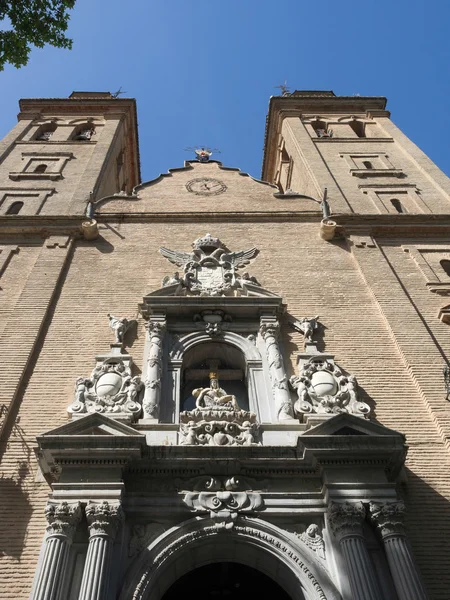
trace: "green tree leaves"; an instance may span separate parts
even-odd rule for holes
[[[42,48],[46,43],[61,48],[72,48],[72,40],[65,36],[70,16],[69,10],[73,8],[76,0],[14,0],[10,1],[0,0],[0,23],[5,28],[0,31],[0,71],[4,69],[5,64],[9,63],[19,68],[27,64],[32,45]]]

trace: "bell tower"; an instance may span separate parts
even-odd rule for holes
[[[140,182],[136,122],[136,108],[134,99],[115,98],[108,92],[73,92],[68,99],[21,99],[18,123],[0,143],[0,215],[20,214],[25,216],[42,215],[84,215],[88,203],[104,196],[116,193],[128,193]]]
[[[337,96],[331,91],[296,91],[291,94],[270,98],[262,173],[262,180],[277,184],[282,194],[291,191],[321,199],[325,187],[333,213],[388,214],[426,214],[447,212],[449,208],[450,184],[445,174],[404,134],[394,125],[386,108],[386,97]]]

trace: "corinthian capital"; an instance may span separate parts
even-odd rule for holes
[[[405,535],[404,522],[405,506],[403,502],[394,502],[381,504],[375,503],[370,503],[370,514],[372,522],[374,523],[380,532],[383,538],[392,535]]]
[[[73,538],[77,526],[81,518],[81,508],[79,502],[74,503],[63,502],[56,504],[52,503],[48,503],[45,510],[45,514],[48,524],[46,530],[49,535],[63,535],[71,539]]]
[[[98,535],[105,535],[114,539],[117,533],[120,524],[124,518],[124,513],[119,503],[110,503],[104,501],[98,504],[93,502],[89,502],[85,510],[86,515],[89,527],[89,532],[91,537]]]
[[[147,324],[147,329],[151,337],[156,336],[154,337],[159,337],[161,338],[164,334],[166,330],[166,323],[167,322],[159,320],[157,321],[153,320],[149,320]]]
[[[261,321],[260,328],[260,334],[266,342],[268,337],[273,337],[277,340],[280,330],[280,325],[278,321]]]
[[[339,538],[350,535],[358,535],[362,533],[362,524],[365,518],[365,509],[362,502],[351,503],[347,502],[343,503],[338,503],[332,502],[329,509],[329,522],[334,534]]]

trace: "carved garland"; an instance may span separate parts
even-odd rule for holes
[[[186,545],[198,540],[216,535],[221,531],[214,526],[208,526],[200,530],[188,533],[182,536],[162,550],[155,558],[150,569],[143,574],[137,585],[131,600],[144,600],[146,592],[150,585],[152,573],[158,569],[168,558],[178,550]],[[317,594],[318,600],[327,600],[325,593],[315,577],[297,553],[292,550],[279,539],[270,534],[248,526],[236,525],[234,531],[247,536],[258,539],[272,546],[278,550],[284,553],[297,565],[308,579]]]

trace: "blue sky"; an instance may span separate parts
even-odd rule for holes
[[[9,66],[0,75],[2,106],[0,117],[0,138],[15,124],[19,97],[66,97],[73,91],[117,91],[120,87],[137,100],[140,131],[142,180],[151,179],[191,157],[183,148],[199,144],[220,148],[222,153],[214,157],[228,166],[238,167],[256,177],[260,176],[265,120],[270,95],[280,94],[275,87],[286,80],[291,89],[331,89],[338,95],[386,95],[394,122],[450,176],[449,140],[450,50],[449,34],[450,4],[449,0],[314,0],[240,0],[77,0],[71,19],[68,34],[74,41],[73,50],[34,49],[28,65],[19,70]]]

